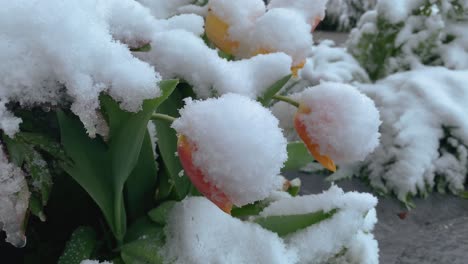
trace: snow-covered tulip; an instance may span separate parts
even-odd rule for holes
[[[234,1],[230,0],[210,0],[208,4],[209,10],[206,16],[205,27],[205,31],[208,38],[214,44],[222,51],[229,54],[236,54],[242,40],[246,38],[251,29],[256,18],[265,12],[265,5],[263,1],[259,0],[238,0]]]
[[[287,158],[286,146],[287,142],[278,126],[278,121],[271,113],[259,103],[247,97],[235,94],[226,94],[218,98],[213,98],[202,101],[197,101],[186,99],[186,105],[180,111],[181,116],[173,122],[172,126],[179,134],[178,155],[185,172],[197,189],[209,199],[224,211],[229,212],[232,205],[241,206],[266,198],[273,191],[282,187],[282,178],[278,176],[283,165]]]
[[[300,93],[299,108],[294,118],[294,125],[299,136],[305,143],[309,151],[323,166],[332,171],[336,170],[335,162],[339,164],[346,164],[364,160],[366,156],[378,146],[380,134],[378,130],[381,122],[378,111],[373,101],[352,86],[340,83],[324,82],[317,86],[308,88]]]
[[[268,5],[268,11],[277,8],[286,8],[294,10],[302,15],[306,19],[307,23],[311,25],[313,31],[320,22],[325,16],[326,5],[329,0],[271,0]]]
[[[299,69],[303,68],[308,53],[313,44],[312,40],[311,27],[300,14],[291,9],[281,8],[275,8],[267,12],[256,21],[255,26],[251,35],[250,44],[253,50],[253,54],[264,54],[274,52],[283,52],[292,57],[293,61],[291,68],[291,72],[296,76]]]

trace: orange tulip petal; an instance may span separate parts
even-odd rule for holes
[[[194,165],[193,160],[192,154],[196,149],[196,145],[192,143],[188,140],[186,136],[182,135],[178,139],[178,153],[179,159],[186,174],[197,189],[201,193],[207,198],[215,204],[226,213],[230,214],[232,208],[232,204],[225,194],[214,185],[209,182],[205,180],[205,177],[203,173],[199,168]]]
[[[300,115],[310,113],[311,109],[305,106],[300,105],[299,109],[294,118],[294,122],[295,128],[299,136],[305,144],[307,148],[313,157],[323,166],[332,172],[336,172],[336,166],[332,159],[325,155],[320,154],[319,148],[320,149],[319,145],[313,142],[312,141],[307,133],[306,126],[300,119]]]
[[[228,54],[232,54],[238,49],[239,45],[238,41],[233,41],[229,39],[228,34],[229,25],[213,13],[213,12],[209,11],[206,17],[205,27],[205,31],[208,37],[219,49]]]

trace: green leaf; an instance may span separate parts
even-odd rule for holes
[[[152,48],[150,43],[148,43],[140,47],[135,48],[131,48],[130,51],[135,52],[149,52],[151,49]]]
[[[256,202],[252,204],[248,204],[244,206],[240,207],[234,207],[231,212],[232,217],[239,217],[237,218],[243,217],[257,215],[269,204],[259,201],[261,202]]]
[[[282,171],[297,170],[314,161],[313,157],[310,154],[303,142],[298,141],[296,142],[292,142],[288,143],[287,149],[288,155],[288,159],[285,163],[283,168]]]
[[[111,163],[113,196],[114,206],[114,221],[117,228],[123,228],[126,226],[125,221],[125,209],[123,206],[123,190],[125,183],[137,164],[144,138],[147,132],[147,125],[156,108],[170,96],[174,90],[178,82],[177,80],[162,81],[159,85],[163,94],[160,97],[143,102],[142,110],[136,113],[130,113],[122,110],[118,107],[117,103],[108,96],[101,96],[101,103],[102,107],[109,120],[110,129],[109,133],[110,137],[109,142],[109,152]],[[125,229],[121,230],[117,230],[122,239],[125,232]]]
[[[29,175],[28,182],[31,187],[32,195],[30,199],[30,204],[29,208],[32,213],[37,216],[43,221],[45,221],[45,215],[42,208],[47,204],[52,186],[52,177],[48,167],[47,163],[39,152],[34,147],[34,143],[25,142],[24,138],[22,137],[22,133],[18,133],[13,140],[7,136],[3,136],[3,138],[6,143],[9,155],[12,160],[17,166],[22,167]]]
[[[458,196],[465,199],[468,199],[468,191],[463,191],[459,192]]]
[[[160,236],[148,236],[148,238],[136,240],[130,243],[123,246],[121,252],[121,256],[123,260],[126,264],[162,264],[163,260],[158,252],[160,248],[164,245],[164,239]]]
[[[292,76],[291,74],[284,77],[276,82],[266,90],[262,97],[261,97],[257,99],[263,106],[268,107],[274,95],[276,95],[291,78]]]
[[[62,144],[67,154],[74,163],[71,165],[66,163],[62,164],[63,169],[76,181],[81,185],[97,204],[101,210],[113,233],[117,239],[123,239],[123,230],[125,230],[124,221],[119,223],[121,225],[117,227],[117,223],[114,219],[114,199],[113,180],[111,170],[110,156],[108,155],[106,145],[99,138],[93,139],[89,138],[82,124],[78,119],[67,116],[64,112],[59,110],[57,114],[60,126]],[[125,220],[125,214],[120,215]],[[121,210],[123,210],[123,203],[121,203]]]
[[[129,215],[133,220],[143,215],[154,206],[154,193],[156,189],[157,181],[157,164],[155,160],[153,149],[149,133],[147,132],[144,139],[137,164],[128,179],[125,185],[126,203]]]
[[[80,264],[82,261],[90,258],[96,246],[96,234],[94,230],[90,227],[79,227],[74,231],[66,245],[63,253],[58,260],[58,264]]]
[[[167,189],[173,188],[177,199],[182,199],[186,196],[190,189],[190,180],[186,177],[180,177],[179,174],[183,169],[178,158],[174,155],[177,151],[177,138],[176,131],[169,126],[171,125],[164,121],[158,120],[155,121],[158,138],[158,147],[160,155],[164,164],[160,169],[165,171],[160,175],[166,177],[160,179],[168,181],[164,183],[160,182],[160,189],[158,193],[158,200],[162,200],[168,198],[161,195],[166,193]],[[166,114],[174,117],[179,116],[178,108],[179,109],[184,106],[182,99],[185,98],[180,85],[178,88],[158,109],[158,113]],[[161,185],[165,186],[166,189],[161,189]],[[189,90],[187,87],[181,86],[185,89]]]
[[[337,208],[326,213],[322,211],[312,213],[297,215],[274,216],[260,217],[253,221],[266,229],[276,233],[280,236],[285,236],[289,234],[308,227],[330,218],[337,212]]]
[[[151,220],[148,216],[143,216],[135,221],[129,228],[126,234],[125,238],[125,242],[130,242],[148,237],[163,237],[163,233],[164,227],[157,224],[152,221]]]
[[[168,201],[163,203],[156,208],[148,212],[148,215],[152,221],[159,224],[164,225],[166,224],[167,216],[169,212],[173,207],[176,203],[176,201]]]

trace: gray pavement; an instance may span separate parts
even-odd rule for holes
[[[443,195],[433,192],[427,199],[415,198],[416,208],[408,211],[402,203],[392,197],[379,197],[379,203],[377,207],[377,212],[379,221],[375,227],[374,234],[379,242],[380,254],[380,264],[411,264],[415,263],[442,264],[468,264],[468,201],[451,195]],[[291,179],[297,177],[302,179],[302,194],[319,193],[329,188],[330,184],[324,180],[324,176],[295,172],[289,172],[286,176]],[[351,179],[335,183],[346,191],[372,192],[371,188],[358,179]]]

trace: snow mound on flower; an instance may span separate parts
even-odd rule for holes
[[[276,53],[260,55],[247,59],[236,61],[228,61],[218,56],[217,51],[208,47],[201,38],[189,32],[181,30],[174,30],[158,33],[153,36],[152,43],[153,48],[150,52],[138,54],[139,57],[147,61],[151,61],[161,73],[164,78],[181,78],[193,85],[194,90],[198,97],[202,98],[206,98],[227,93],[238,93],[252,98],[256,98],[260,96],[272,85],[278,80],[289,74],[290,74],[291,58],[285,54],[281,53]]]
[[[237,94],[226,94],[219,98],[202,101],[193,101],[187,98],[185,107],[180,110],[181,117],[176,120],[172,126],[178,133],[184,135],[197,146],[193,154],[194,163],[204,174],[206,181],[213,183],[218,189],[222,190],[235,205],[240,206],[267,198],[272,191],[279,189],[283,182],[278,176],[283,165],[287,158],[286,141],[278,125],[278,121],[269,110],[261,106],[258,102]]]
[[[316,18],[320,18],[320,20],[324,18],[325,14],[326,5],[329,0],[271,0],[268,5],[268,9],[271,10],[277,8],[287,8],[292,9],[301,14],[309,23],[313,23]]]
[[[55,105],[62,101],[65,95],[72,99],[71,110],[78,115],[91,135],[95,133],[99,119],[96,113],[99,103],[98,97],[101,92],[107,92],[115,99],[121,102],[123,108],[130,111],[140,110],[142,100],[157,97],[160,93],[157,83],[160,79],[159,75],[152,66],[133,57],[127,46],[114,40],[112,34],[125,38],[130,35],[121,32],[133,27],[129,22],[141,23],[127,20],[125,16],[116,17],[113,12],[121,13],[121,7],[130,6],[135,8],[127,11],[140,21],[151,20],[147,17],[148,13],[134,1],[104,1],[97,3],[91,0],[75,1],[64,1],[54,0],[43,2],[21,0],[4,2],[0,12],[0,54],[0,98],[2,102],[15,101],[24,106],[46,103]],[[139,12],[141,16],[135,16],[131,10]],[[139,31],[137,26],[134,30]]]
[[[299,256],[299,263],[347,263],[343,261],[335,262],[332,261],[335,257],[344,251],[347,258],[354,259],[366,259],[367,262],[350,262],[353,263],[378,263],[378,249],[377,242],[373,239],[372,235],[363,238],[363,232],[368,233],[372,231],[377,220],[375,209],[378,200],[370,194],[353,192],[344,193],[342,189],[334,185],[329,190],[325,191],[321,194],[295,197],[284,199],[274,202],[263,210],[260,214],[262,216],[291,215],[311,213],[319,211],[329,212],[332,210],[337,209],[336,213],[329,219],[295,232],[285,237],[286,244],[291,247],[297,249]]]
[[[345,164],[358,161],[363,161],[370,152],[371,152],[378,146],[380,134],[378,130],[381,122],[379,118],[379,113],[372,100],[360,92],[354,87],[348,84],[324,82],[317,86],[309,88],[301,92],[299,100],[300,104],[311,109],[310,114],[303,113],[298,117],[306,127],[307,133],[311,141],[319,145],[321,154],[326,155],[333,159],[338,164]]]
[[[26,243],[24,224],[27,209],[28,209],[30,193],[28,187],[23,171],[18,167],[13,164],[8,162],[7,157],[3,150],[0,147],[0,230],[2,229],[6,234],[6,241],[17,247],[23,247]]]
[[[162,249],[161,253],[166,263],[190,263],[194,264],[217,263],[276,263],[281,264],[296,263],[297,256],[295,251],[287,248],[282,239],[276,234],[262,228],[257,224],[241,221],[223,212],[207,199],[200,197],[190,197],[175,205],[168,216],[168,224],[165,230],[167,243]]]
[[[372,98],[379,109],[383,121],[381,145],[375,152],[368,157],[365,171],[371,185],[383,191],[389,192],[393,191],[403,201],[407,201],[408,194],[415,195],[419,193],[424,195],[437,185],[444,191],[447,186],[450,191],[456,193],[464,189],[464,185],[468,171],[468,106],[468,71],[455,71],[440,67],[427,67],[420,70],[394,74],[375,84],[361,85],[360,89]]]
[[[253,28],[256,18],[264,14],[266,10],[265,3],[261,0],[238,0],[234,1],[230,0],[210,0],[208,5],[212,12],[229,26],[228,32],[231,38],[232,39],[242,41]]]
[[[359,64],[344,48],[336,47],[333,41],[327,40],[312,47],[305,64],[303,68],[299,71],[300,79],[292,79],[284,86],[288,88],[281,91],[281,92],[294,100],[298,101],[300,97],[300,92],[309,87],[318,85],[324,81],[346,83],[353,84],[359,82],[369,83],[369,78],[366,72]],[[279,101],[271,107],[272,113],[279,119],[281,127],[286,137],[290,141],[295,141],[300,140],[295,130],[294,123],[294,116],[297,111],[297,108],[285,102]]]
[[[196,1],[190,0],[138,0],[141,4],[149,8],[153,16],[158,19],[166,19],[179,14],[184,13],[183,11],[188,8],[198,9],[196,5],[192,4]]]
[[[271,10],[270,10],[256,20],[255,26],[251,34],[251,40],[249,43],[251,50],[250,54],[254,54],[261,50],[270,51],[280,51],[284,52],[292,57],[294,65],[301,63],[305,59],[312,44],[311,26],[298,13],[293,10],[282,8],[276,8]]]

